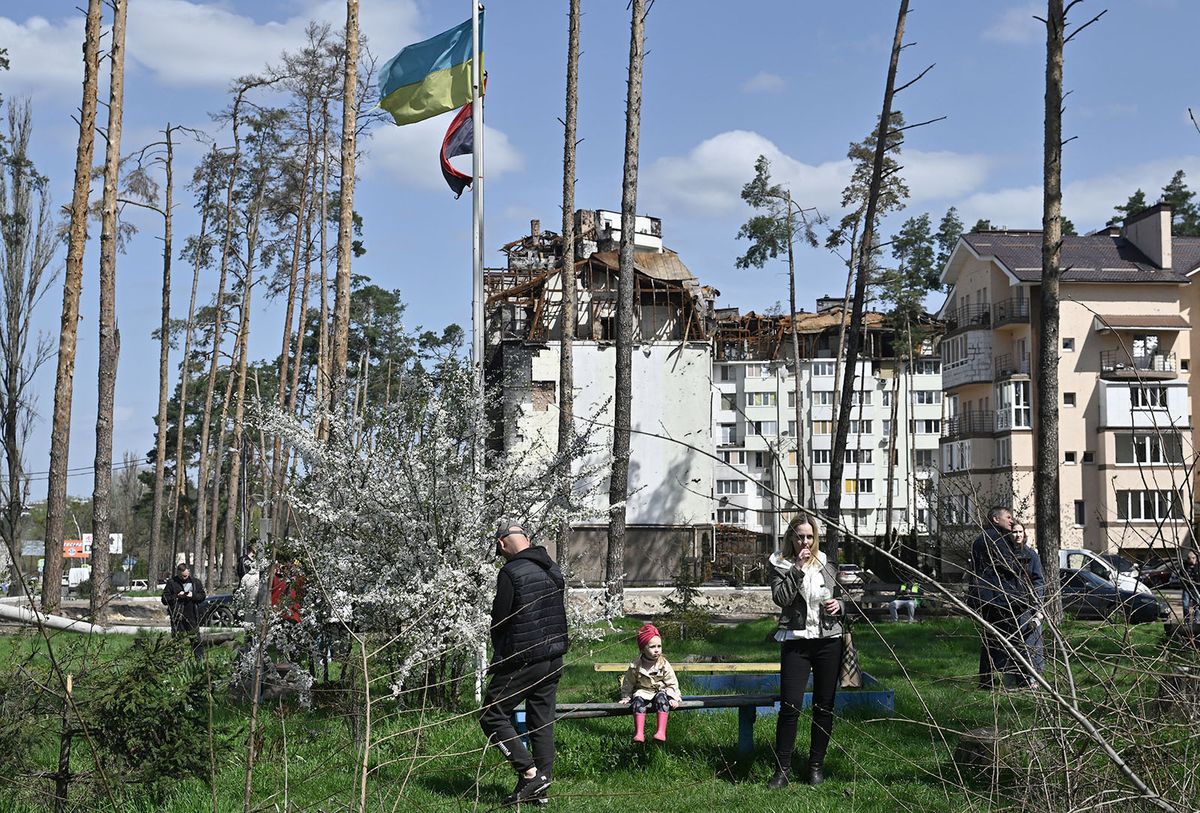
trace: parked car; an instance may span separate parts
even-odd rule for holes
[[[1180,583],[1177,570],[1178,563],[1163,557],[1155,557],[1142,564],[1139,570],[1139,580],[1149,587],[1156,589],[1179,587]]]
[[[1119,573],[1132,575],[1133,577],[1137,578],[1139,574],[1139,565],[1120,554],[1101,554],[1099,558],[1112,564]]]
[[[1120,572],[1115,565],[1095,552],[1087,549],[1064,549],[1059,550],[1060,568],[1086,570],[1122,590],[1149,593],[1149,588],[1138,581],[1135,573]]]
[[[200,626],[219,627],[237,627],[242,617],[233,601],[233,594],[209,594],[201,605],[200,610]]]
[[[1060,577],[1064,610],[1079,618],[1102,619],[1124,618],[1130,623],[1150,623],[1169,616],[1169,607],[1149,593],[1132,591],[1116,588],[1112,583],[1088,570],[1060,569]]]

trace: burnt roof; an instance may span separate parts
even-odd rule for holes
[[[1063,282],[1160,283],[1180,284],[1188,282],[1187,274],[1200,266],[1200,238],[1174,237],[1172,241],[1172,269],[1159,268],[1127,239],[1118,235],[1096,234],[1064,237],[1061,264]],[[1042,235],[1040,231],[964,233],[963,238],[978,255],[994,257],[1022,282],[1039,282],[1041,278],[1041,247]]]

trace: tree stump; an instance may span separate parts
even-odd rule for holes
[[[1172,717],[1181,722],[1185,721],[1195,724],[1200,722],[1200,671],[1186,666],[1177,666],[1171,674],[1166,675],[1161,679],[1158,703],[1159,715],[1163,717]]]
[[[1002,758],[1006,752],[1001,733],[996,727],[983,727],[968,731],[961,737],[954,753],[954,762],[964,778],[978,780],[994,781],[1000,774]]]

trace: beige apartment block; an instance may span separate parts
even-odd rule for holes
[[[1150,548],[1174,547],[1190,540],[1194,515],[1192,476],[1195,455],[1189,370],[1195,347],[1190,324],[1196,290],[1190,278],[1200,267],[1200,238],[1171,237],[1171,207],[1159,204],[1097,234],[1063,238],[1059,346],[1055,359],[1059,372],[1061,546],[1145,556]],[[941,520],[948,533],[965,544],[991,504],[1009,504],[1035,535],[1033,458],[1039,439],[1036,384],[1040,319],[1041,233],[1037,231],[995,231],[963,235],[942,273],[950,292],[939,315],[947,322],[941,350],[945,396],[941,452]]]

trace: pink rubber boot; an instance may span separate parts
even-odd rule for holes
[[[666,742],[666,732],[668,717],[668,712],[657,712],[656,716],[657,720],[657,730],[653,737],[657,741],[662,742]]]
[[[646,715],[645,713],[634,713],[635,727],[635,733],[633,737],[633,742],[641,743],[645,742],[644,730]]]

